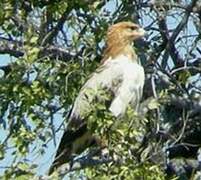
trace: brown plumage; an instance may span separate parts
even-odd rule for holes
[[[91,103],[101,94],[97,93],[102,89],[107,89],[115,93],[110,102],[108,109],[115,117],[119,118],[124,115],[126,108],[130,105],[136,109],[141,97],[144,83],[144,70],[138,63],[136,54],[132,46],[132,41],[144,35],[144,30],[134,23],[128,22],[121,22],[111,26],[108,30],[106,42],[106,49],[105,49],[101,65],[92,75],[84,85],[80,91],[75,101],[69,120],[67,128],[62,138],[56,154],[55,159],[49,171],[49,175],[56,170],[61,165],[70,161],[74,155],[82,153],[86,148],[93,144],[103,146],[103,143],[96,137],[94,137],[87,125],[87,116],[91,113],[93,104]],[[88,93],[89,91],[93,91],[93,93]]]
[[[106,48],[104,52],[104,57],[103,55],[102,63],[108,59],[110,57],[113,59],[118,56],[118,55],[123,54],[127,56],[132,59],[135,59],[136,57],[135,51],[134,51],[132,46],[133,40],[137,39],[143,36],[145,32],[144,31],[143,29],[139,27],[139,25],[129,22],[120,22],[122,23],[118,23],[112,26],[108,29],[106,41]]]

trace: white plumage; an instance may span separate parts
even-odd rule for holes
[[[105,89],[111,90],[114,94],[114,99],[111,100],[111,104],[109,109],[114,116],[117,117],[122,116],[125,112],[125,111],[129,104],[135,109],[139,103],[140,99],[142,95],[142,91],[144,84],[144,70],[142,66],[137,63],[137,61],[130,60],[126,55],[121,55],[113,59],[105,61],[103,65],[96,72],[92,74],[91,78],[86,82],[75,101],[73,109],[71,113],[70,119],[74,121],[81,119],[84,114],[89,110],[91,103],[93,97],[97,95],[101,89]],[[86,93],[91,92],[91,97],[88,96],[86,101]]]

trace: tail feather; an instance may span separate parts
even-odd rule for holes
[[[49,170],[48,174],[50,175],[59,167],[65,163],[69,162],[72,158],[74,153],[75,154],[78,154],[82,152],[92,143],[93,139],[91,135],[87,130],[87,126],[85,125],[84,125],[78,129],[74,131],[72,130],[66,130],[64,133],[60,143],[54,160]]]
[[[49,170],[48,174],[50,175],[60,166],[66,162],[70,161],[71,154],[72,150],[72,147],[74,139],[72,135],[73,135],[73,132],[69,131],[65,131],[63,136],[59,145],[57,152],[55,156],[55,158]]]

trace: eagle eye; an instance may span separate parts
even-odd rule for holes
[[[130,29],[133,31],[138,29],[139,28],[135,26],[131,26]]]

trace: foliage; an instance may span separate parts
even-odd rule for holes
[[[55,153],[55,146],[68,120],[68,114],[79,90],[89,75],[99,65],[104,47],[105,32],[110,24],[125,20],[133,21],[142,25],[148,32],[148,37],[135,43],[137,52],[146,71],[146,80],[140,112],[137,116],[130,108],[125,118],[118,121],[109,113],[105,111],[108,96],[103,96],[102,103],[93,103],[92,109],[99,109],[99,111],[91,111],[91,118],[89,118],[91,129],[108,143],[109,153],[112,157],[121,156],[120,161],[86,167],[78,172],[79,176],[100,179],[161,179],[179,177],[189,178],[195,176],[199,178],[200,170],[198,165],[201,137],[200,119],[201,83],[200,79],[201,65],[200,57],[201,53],[200,45],[201,33],[201,5],[200,0],[192,0],[188,1],[182,0],[161,1],[137,0],[121,0],[99,1],[93,0],[73,1],[29,0],[25,1],[1,0],[0,5],[0,30],[0,129],[1,138],[0,143],[1,179],[29,179],[41,173],[41,169],[48,170],[48,165],[45,169],[41,165],[45,159],[51,160],[49,152]],[[182,163],[177,163],[178,158],[182,159]],[[190,158],[194,163],[187,163]],[[70,172],[75,176],[77,172]]]
[[[109,163],[99,165],[85,170],[87,178],[92,179],[138,179],[143,178],[150,179],[164,179],[164,174],[160,167],[156,165],[149,163],[148,159],[150,159],[151,154],[146,152],[146,150],[141,147],[143,140],[142,136],[146,134],[147,119],[137,115],[135,111],[131,108],[128,109],[125,117],[117,120],[109,113],[107,107],[103,105],[109,98],[108,96],[102,99],[101,98],[101,103],[93,103],[94,109],[88,121],[88,125],[90,130],[105,143],[109,153],[103,156],[113,157],[113,161]],[[108,93],[101,93],[104,94],[110,94]]]

